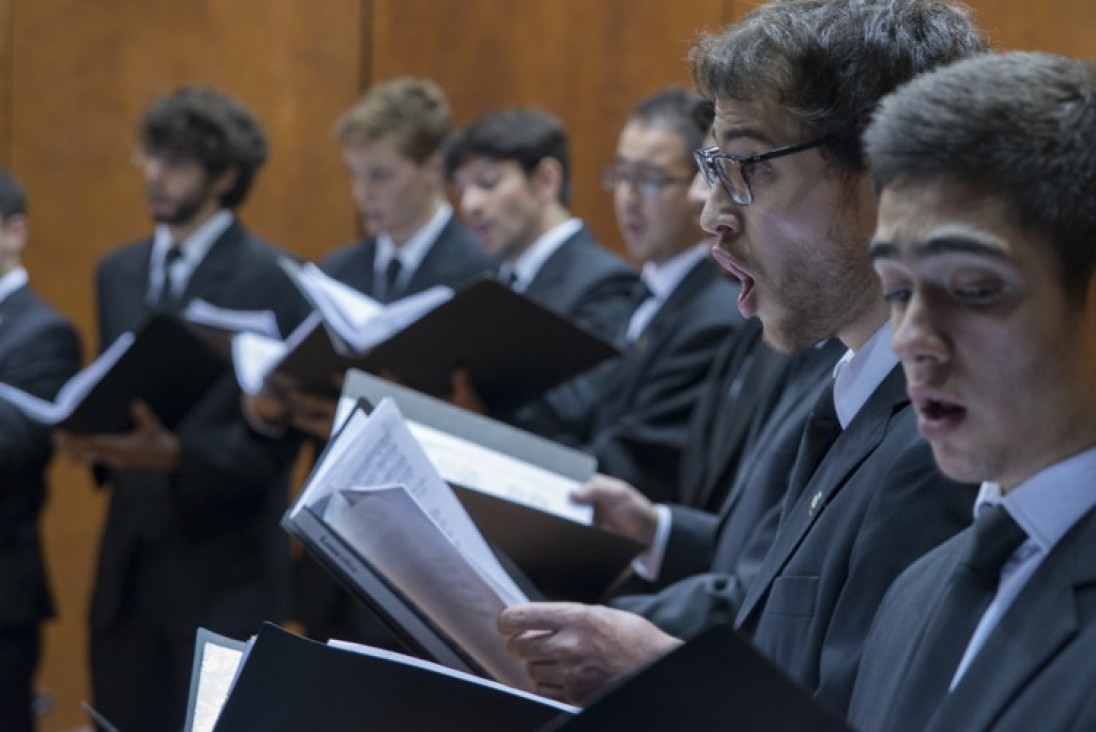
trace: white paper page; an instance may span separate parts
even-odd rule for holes
[[[4,398],[33,420],[46,425],[54,425],[68,417],[79,403],[115,364],[128,349],[135,339],[135,335],[129,331],[120,336],[93,362],[71,378],[61,389],[52,403],[25,392],[7,384],[0,383],[0,398]]]
[[[507,655],[506,638],[497,631],[497,619],[500,612],[511,603],[503,600],[485,575],[454,548],[443,531],[431,519],[403,486],[377,486],[340,490],[331,499],[323,516],[323,521],[390,581],[427,617],[483,666],[493,677],[512,685],[527,687],[529,683],[523,664]]]
[[[412,421],[408,425],[413,435],[419,442],[442,477],[448,482],[507,499],[587,525],[593,524],[593,506],[574,503],[570,497],[571,491],[579,486],[578,482],[452,434]]]
[[[272,310],[234,310],[213,305],[199,298],[190,301],[182,315],[183,319],[193,323],[210,326],[223,330],[236,333],[248,332],[260,334],[271,338],[280,339],[281,335],[275,314]]]
[[[199,679],[194,711],[194,720],[190,729],[194,732],[212,732],[225,703],[242,661],[244,650],[222,646],[215,643],[207,642],[202,653]]]
[[[360,325],[352,336],[345,339],[357,352],[364,352],[387,339],[441,304],[452,298],[453,289],[443,286],[436,286],[388,304],[371,318]]]
[[[478,676],[447,667],[433,662],[370,646],[331,638],[327,645],[343,650],[387,660],[405,665],[424,669],[436,673],[459,679],[468,683],[490,688],[547,705],[568,713],[579,713],[580,708],[518,689]]]
[[[234,335],[231,342],[233,367],[238,384],[245,393],[253,395],[261,391],[266,377],[272,369],[289,350],[287,344],[281,340],[250,332],[241,332]]]
[[[392,399],[383,399],[370,416],[358,409],[352,413],[345,427],[329,445],[328,450],[291,512],[291,516],[305,505],[313,505],[338,490],[359,486],[402,485],[455,548],[485,575],[507,605],[525,601],[525,596],[502,567],[467,513],[413,436]]]
[[[383,305],[374,299],[331,277],[314,264],[306,263],[301,267],[299,283],[305,290],[308,297],[322,315],[324,320],[348,343],[352,343],[356,334],[368,322],[384,309]]]

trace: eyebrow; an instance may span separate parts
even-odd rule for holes
[[[750,139],[767,144],[772,142],[761,129],[751,124],[745,125],[733,126],[728,129],[719,129],[715,141],[720,145],[724,146],[735,140]]]
[[[1008,256],[1003,250],[984,241],[970,237],[958,236],[941,236],[932,238],[914,247],[914,253],[917,258],[923,258],[954,253],[964,253],[987,257],[998,260],[1007,260]],[[873,260],[888,259],[899,259],[899,246],[895,243],[877,239],[873,239],[870,245],[870,254]]]

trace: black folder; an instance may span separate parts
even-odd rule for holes
[[[818,701],[781,671],[729,626],[719,624],[704,631],[677,649],[603,693],[577,715],[562,715],[541,730],[576,732],[618,729],[637,730],[734,730],[738,732],[849,732],[850,728],[838,715]]]
[[[592,332],[489,277],[476,280],[448,300],[364,354],[353,354],[330,329],[316,328],[274,369],[317,391],[332,392],[331,374],[354,367],[377,374],[387,374],[412,389],[431,394],[447,394],[451,388],[451,372],[460,367],[468,369],[475,387],[491,412],[513,408],[554,386],[593,367],[618,353],[614,347]]]
[[[124,433],[132,428],[131,404],[138,399],[145,401],[167,428],[175,428],[200,398],[226,370],[227,365],[212,352],[202,337],[176,317],[158,313],[147,320],[135,334],[133,341],[114,364],[54,426],[78,434]]]
[[[432,670],[337,648],[297,636],[267,622],[257,635],[216,723],[215,732],[323,730],[329,732],[432,730],[532,730],[564,712],[548,702],[483,685]]]

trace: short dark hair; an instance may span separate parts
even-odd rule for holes
[[[267,159],[267,142],[264,132],[248,108],[233,98],[213,88],[201,86],[185,86],[166,96],[152,102],[139,122],[139,136],[147,151],[194,158],[213,176],[232,168],[237,169],[237,178],[234,185],[222,196],[221,205],[233,209],[245,199],[256,174]]]
[[[847,173],[862,173],[866,168],[861,145],[862,134],[879,99],[914,76],[941,65],[984,51],[987,45],[964,6],[937,0],[774,0],[755,9],[721,33],[700,35],[689,55],[694,79],[700,93],[711,99],[727,98],[752,103],[774,103],[783,108],[806,139],[830,138],[823,153]]]
[[[14,216],[28,214],[27,198],[24,187],[12,174],[4,170],[0,170],[0,220],[5,221]]]
[[[866,151],[876,183],[881,188],[897,181],[948,180],[979,190],[1000,201],[1019,227],[1047,236],[1055,250],[1067,299],[1083,304],[1096,263],[1096,63],[1042,53],[1017,52],[973,58],[916,80],[884,100],[866,134]]]
[[[704,139],[711,125],[714,113],[713,105],[698,94],[687,90],[681,86],[673,86],[657,92],[643,99],[632,111],[628,118],[628,122],[638,122],[649,125],[660,124],[668,127],[681,137],[685,145],[688,165],[693,165],[692,152],[703,145]]]
[[[562,167],[562,178],[559,199],[563,205],[570,205],[570,162],[566,132],[560,120],[548,112],[531,109],[507,109],[488,113],[458,131],[445,147],[445,167],[447,178],[472,157],[481,157],[496,161],[513,161],[518,163],[527,176],[546,158],[554,158]]]

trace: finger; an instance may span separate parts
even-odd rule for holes
[[[505,635],[512,635],[529,630],[559,630],[571,624],[571,617],[578,606],[572,603],[522,603],[503,610],[499,617],[498,624],[499,630]]]
[[[507,641],[507,651],[510,656],[530,662],[536,661],[543,662],[553,662],[557,660],[553,654],[551,640],[555,633],[551,631],[525,631],[511,636]]]
[[[561,664],[554,662],[532,661],[526,664],[526,674],[540,687],[554,689],[556,694],[565,693],[564,670]]]
[[[163,429],[160,421],[147,403],[142,400],[135,400],[131,406],[131,414],[135,422],[137,431],[146,432],[157,432]]]

